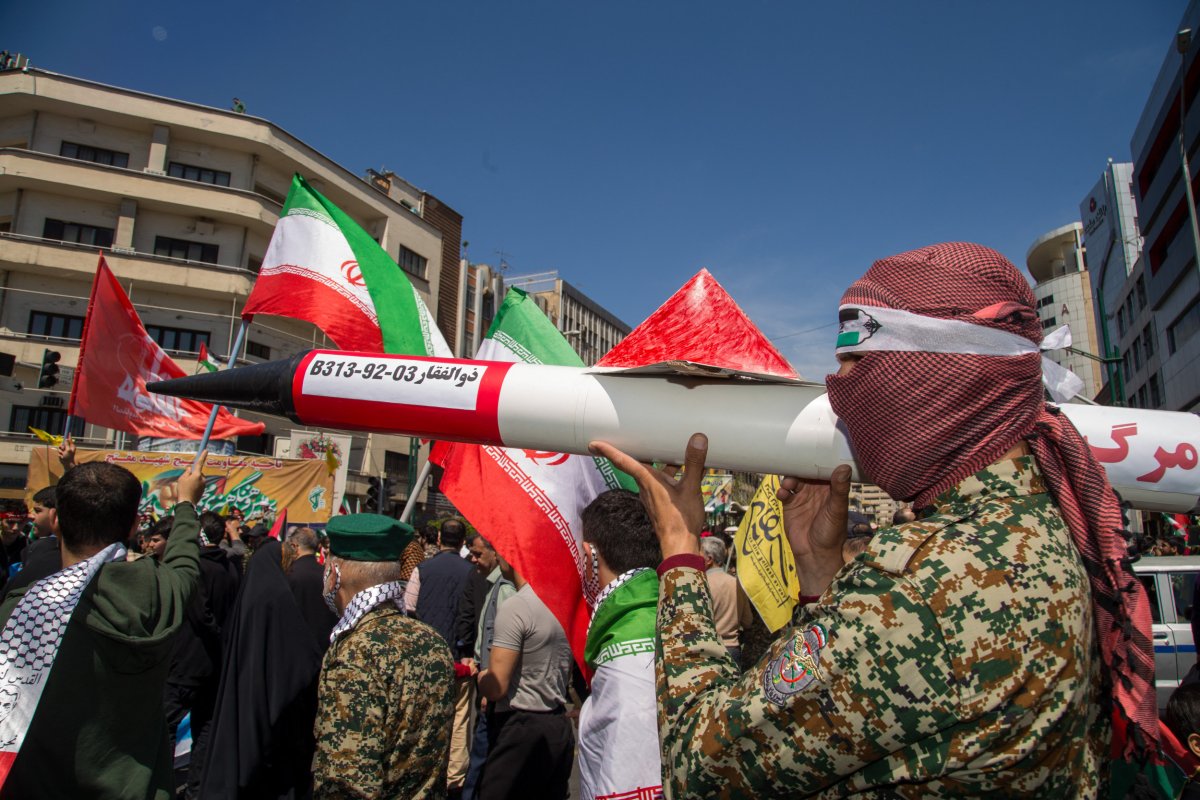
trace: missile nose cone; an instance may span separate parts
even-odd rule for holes
[[[307,351],[287,359],[152,383],[146,386],[151,392],[240,409],[290,416],[294,410],[292,398],[292,380],[295,370]]]

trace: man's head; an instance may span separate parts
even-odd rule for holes
[[[496,551],[482,535],[476,534],[470,538],[468,559],[476,565],[476,569],[483,575],[489,575],[498,564],[498,557]]]
[[[700,545],[701,553],[705,560],[705,565],[706,569],[710,569],[714,567],[724,568],[727,556],[727,549],[724,542],[720,539],[714,536],[709,536],[700,538]]]
[[[137,513],[142,491],[140,484],[133,474],[122,467],[104,462],[89,462],[75,467],[66,472],[56,486],[56,510],[62,543],[73,552],[102,549],[113,543],[123,541],[131,535],[137,519]]]
[[[335,603],[340,613],[356,594],[370,587],[399,580],[400,576],[399,558],[414,534],[411,526],[387,516],[376,514],[335,515],[325,529],[330,543],[330,553],[326,562],[324,592],[333,594]]]
[[[315,554],[319,543],[318,537],[316,533],[313,529],[306,527],[298,527],[291,532],[287,537],[287,542],[294,552],[294,557],[300,557]]]
[[[948,243],[918,249],[878,261],[842,296],[837,352],[844,367],[826,380],[831,406],[847,427],[855,454],[867,477],[893,497],[926,504],[940,492],[995,461],[1029,433],[1043,407],[1042,362],[1039,348],[1043,334],[1032,289],[1018,270],[999,253],[976,244]]]
[[[656,534],[639,496],[624,489],[614,489],[599,495],[583,511],[581,515],[583,541],[589,548],[593,548],[605,567],[616,576],[635,568],[656,567],[661,560],[661,552]]]
[[[902,507],[894,513],[892,521],[892,526],[897,526],[909,523],[916,520],[916,515],[914,511],[911,507]]]
[[[199,520],[202,547],[218,547],[225,533],[225,521],[220,515],[210,511],[206,511],[199,516]]]
[[[56,499],[57,491],[55,486],[48,486],[35,493],[32,499],[32,516],[34,528],[37,538],[42,538],[57,535],[58,529],[56,507]]]
[[[6,719],[15,707],[18,697],[17,693],[9,688],[5,688],[0,691],[0,720]]]
[[[144,541],[144,553],[160,560],[163,556],[174,520],[172,516],[167,516],[158,520],[153,526]]]
[[[462,546],[464,542],[466,533],[466,526],[464,522],[457,518],[451,518],[444,521],[441,526],[440,531],[439,543],[442,548],[446,549],[459,550]]]
[[[1200,684],[1194,683],[1181,686],[1173,692],[1168,702],[1164,717],[1164,721],[1179,743],[1185,746],[1196,756],[1200,756]]]
[[[7,514],[0,521],[0,539],[6,544],[11,542],[21,535],[21,528],[26,518],[19,514]]]

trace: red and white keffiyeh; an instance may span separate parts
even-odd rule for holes
[[[1158,740],[1150,608],[1146,593],[1130,569],[1119,501],[1083,438],[1065,416],[1044,400],[1042,358],[1038,350],[1044,336],[1030,285],[1007,259],[991,249],[968,243],[945,243],[910,251],[877,262],[843,296],[839,351],[855,352],[861,359],[847,375],[826,378],[831,406],[847,427],[856,457],[867,476],[892,496],[921,506],[1001,457],[1022,440],[1028,442],[1069,529],[1089,575],[1106,686],[1110,686],[1113,704],[1141,735],[1130,737],[1130,745],[1140,751]],[[1032,346],[1001,355],[975,346],[936,345],[920,350],[893,350],[865,344],[881,328],[870,309],[895,309],[936,321],[955,321],[1026,339]],[[980,339],[1002,342],[1006,337],[984,335]]]

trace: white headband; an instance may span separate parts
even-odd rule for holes
[[[848,353],[892,351],[942,353],[994,356],[1017,356],[1069,347],[1071,343],[1070,329],[1064,325],[1046,336],[1040,346],[1024,337],[1004,331],[958,320],[939,319],[890,308],[850,305],[839,307],[839,331],[836,347],[837,354]],[[1083,389],[1083,381],[1069,370],[1043,356],[1043,382],[1056,402],[1065,402]]]

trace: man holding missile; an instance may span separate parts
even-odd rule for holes
[[[859,466],[891,496],[927,510],[922,518],[875,534],[862,557],[843,563],[850,468],[838,467],[828,484],[785,478],[780,497],[804,595],[793,618],[757,665],[740,675],[716,633],[697,537],[704,517],[699,487],[709,442],[699,433],[689,440],[682,479],[673,467],[658,471],[599,441],[592,448],[637,479],[662,546],[656,674],[665,784],[673,796],[800,796],[882,791],[913,797],[1002,795],[1097,796],[1105,781],[1110,712],[1129,726],[1128,759],[1152,749],[1157,738],[1147,597],[1129,569],[1120,508],[1102,470],[1071,423],[1044,400],[1035,297],[1020,273],[998,253],[977,245],[944,243],[878,261],[843,297],[837,373],[826,378],[830,404],[847,427]]]

